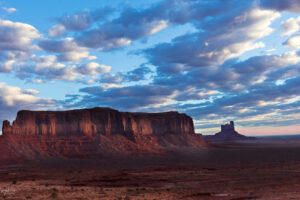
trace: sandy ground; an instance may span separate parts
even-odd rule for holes
[[[59,160],[48,162],[39,162],[23,165],[0,166],[0,199],[102,199],[130,200],[141,199],[159,200],[168,199],[190,199],[217,200],[280,199],[284,200],[293,199],[300,199],[300,146],[295,145],[281,146],[263,146],[227,145],[217,149],[198,152],[190,152],[183,154],[173,154],[168,156],[123,158],[103,158],[98,161],[82,160]]]

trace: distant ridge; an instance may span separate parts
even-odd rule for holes
[[[254,137],[261,138],[300,138],[300,134],[294,134],[290,135],[268,135],[260,136],[256,136]]]

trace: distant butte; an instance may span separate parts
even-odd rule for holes
[[[73,110],[65,111],[29,111],[27,110],[19,111],[16,118],[12,124],[6,120],[3,123],[2,132],[3,134],[0,138],[0,160],[13,158],[18,159],[31,159],[61,156],[66,157],[82,157],[86,158],[95,157],[112,154],[146,154],[162,154],[169,151],[180,150],[187,148],[194,148],[198,149],[210,147],[200,135],[195,134],[194,129],[194,124],[192,118],[185,114],[181,114],[177,112],[151,113],[138,113],[120,112],[114,109],[98,108]]]
[[[213,135],[204,136],[205,140],[212,142],[227,142],[236,141],[240,140],[253,139],[252,137],[248,137],[238,133],[235,129],[233,120],[232,122],[231,120],[229,124],[227,124],[221,125],[221,131]]]

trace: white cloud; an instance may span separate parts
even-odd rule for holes
[[[264,43],[259,40],[271,34],[274,30],[271,26],[272,22],[281,16],[279,12],[268,10],[263,10],[254,6],[243,10],[235,10],[234,14],[228,14],[228,16],[220,18],[216,17],[201,21],[199,27],[200,30],[191,34],[190,33],[173,39],[171,43],[158,44],[153,48],[146,49],[144,52],[154,66],[158,66],[158,72],[171,74],[190,70],[194,68],[205,67],[209,66],[212,67],[221,65],[226,61],[230,59],[237,58],[246,52],[255,49],[265,47]]]
[[[39,84],[52,80],[63,80],[72,82],[76,81],[84,83],[91,83],[101,74],[110,72],[111,66],[102,65],[95,62],[90,62],[84,65],[70,64],[61,63],[57,56],[53,55],[48,55],[42,56],[32,55],[30,59],[32,63],[28,63],[24,65],[18,65],[15,70],[16,74],[19,78],[29,80]]]
[[[296,18],[289,18],[288,20],[284,21],[281,23],[281,28],[283,29],[283,33],[282,31],[281,36],[288,36],[296,32],[300,29],[300,17]]]
[[[78,46],[76,42],[71,38],[68,37],[61,40],[48,40],[40,41],[39,46],[44,50],[51,53],[57,53],[61,54],[58,57],[60,61],[78,62],[83,60],[84,59],[89,59],[87,60],[95,59],[95,56],[90,56],[89,49],[84,47]]]
[[[13,60],[10,60],[6,61],[4,63],[0,63],[0,72],[5,72],[3,73],[11,72],[13,69],[13,64],[16,62]]]
[[[292,49],[299,49],[300,47],[300,35],[294,35],[292,36],[286,40],[283,44],[289,48]]]
[[[78,70],[78,72],[84,75],[95,75],[103,73],[107,73],[110,72],[111,68],[111,66],[101,65],[97,63],[93,62],[89,62],[91,63],[88,63],[79,67]]]
[[[33,89],[28,89],[24,90],[18,87],[12,86],[7,85],[6,83],[0,82],[0,120],[11,119],[15,116],[16,112],[23,109],[29,109],[36,110],[53,108],[55,105],[55,101],[51,99],[45,98],[40,98],[36,96],[39,92]]]
[[[287,52],[278,57],[272,61],[274,66],[280,66],[280,67],[292,65],[298,64],[300,62],[300,58],[298,54],[296,52],[292,51],[288,52]]]
[[[267,10],[263,10],[256,8],[242,14],[234,18],[234,20],[229,24],[229,27],[224,27],[225,29],[229,28],[233,32],[228,32],[225,30],[223,34],[218,35],[217,38],[210,38],[210,40],[219,40],[222,44],[227,43],[226,45],[213,51],[207,52],[204,56],[209,59],[213,58],[215,61],[219,61],[218,64],[222,64],[226,60],[237,57],[248,51],[259,48],[265,47],[263,42],[254,42],[257,40],[266,36],[270,35],[274,30],[270,26],[272,22],[276,19],[280,17],[280,13],[273,11]],[[219,42],[214,41],[217,46]]]
[[[147,26],[149,26],[149,34],[152,35],[168,27],[168,21],[166,20],[162,20],[158,21],[155,21],[151,23]]]
[[[53,105],[53,101],[49,99],[42,99],[38,97],[34,96],[34,95],[38,94],[38,91],[30,89],[26,90],[22,90],[22,89],[18,87],[10,86],[2,82],[0,82],[0,104],[2,108],[1,110],[2,110],[6,108],[3,106],[20,108],[22,107],[27,108],[31,106],[34,108],[34,107],[39,108],[41,108],[41,105],[44,104],[44,106]]]
[[[51,37],[58,37],[62,36],[66,34],[66,28],[64,26],[60,25],[55,25],[51,27],[48,31],[48,35]]]
[[[83,59],[87,59],[90,60],[89,51],[85,50],[76,49],[78,50],[73,49],[75,50],[73,51],[65,52],[61,54],[60,53],[59,60],[62,61],[79,62],[83,60]]]
[[[17,9],[12,7],[11,8],[3,7],[3,11],[4,10],[8,13],[10,14],[17,11]]]
[[[277,49],[275,48],[270,48],[272,49],[268,49],[261,51],[261,54],[270,55],[272,55],[270,54],[277,51]]]
[[[4,20],[0,19],[0,51],[8,50],[17,51],[29,51],[38,50],[38,46],[34,45],[33,40],[41,38],[41,35],[37,29],[32,26],[28,24],[16,22],[13,22],[8,20]]]
[[[39,84],[41,84],[45,82],[41,79],[36,79],[32,82],[34,83]]]

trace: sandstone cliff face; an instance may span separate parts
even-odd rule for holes
[[[202,137],[194,133],[194,127],[192,118],[186,115],[176,112],[154,113],[135,113],[121,112],[107,108],[96,108],[92,109],[88,109],[65,111],[20,111],[12,125],[7,120],[3,122],[2,136],[0,136],[0,165],[8,162],[13,163],[25,160],[35,160],[61,157],[84,158],[99,158],[109,155],[156,154],[164,154],[171,151],[181,151],[191,149],[200,149],[210,147],[202,138]]]
[[[184,114],[181,114],[177,112],[155,113],[137,113],[119,112],[119,111],[107,108],[95,108],[91,109],[87,109],[66,111],[19,111],[16,119],[11,126],[7,120],[3,122],[3,129],[2,131],[4,135],[10,134],[14,135],[35,136],[64,136],[88,136],[107,135],[105,136],[114,135],[134,136],[141,135],[156,135],[175,134],[179,135],[186,134],[194,134],[194,127],[192,118]]]

